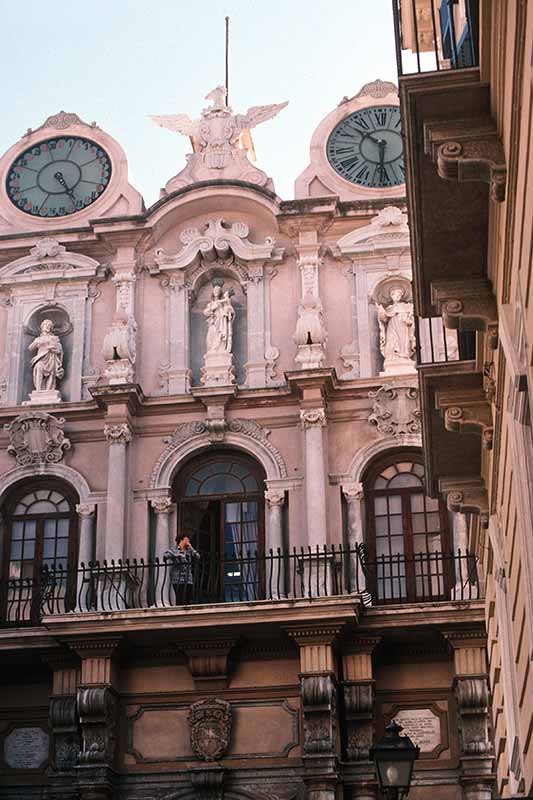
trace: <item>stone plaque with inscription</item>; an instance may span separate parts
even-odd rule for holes
[[[439,717],[429,708],[420,708],[416,709],[403,709],[397,712],[394,719],[403,729],[402,733],[408,735],[411,739],[420,749],[421,753],[426,753],[434,751],[441,743],[441,725]]]
[[[4,762],[13,769],[38,769],[47,761],[49,753],[49,736],[41,727],[22,727],[12,730],[4,740]]]

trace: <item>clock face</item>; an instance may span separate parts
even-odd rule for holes
[[[331,133],[326,148],[328,160],[335,171],[345,179],[357,185],[374,188],[391,187],[405,183],[400,109],[396,106],[374,106],[353,113],[340,122]]]
[[[73,214],[89,206],[97,200],[107,188],[111,177],[112,168],[109,156],[100,146],[89,140],[78,137],[60,137],[44,141],[27,149],[18,157],[9,170],[6,182],[7,194],[14,205],[27,214],[43,218],[61,217]]]

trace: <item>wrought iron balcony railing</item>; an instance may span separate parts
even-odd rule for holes
[[[476,558],[466,553],[421,552],[407,558],[404,554],[384,555],[368,561],[365,546],[350,548],[330,546],[319,548],[294,548],[291,552],[243,553],[241,557],[231,559],[207,557],[193,563],[187,572],[177,571],[175,563],[169,559],[98,562],[71,566],[58,564],[42,570],[37,579],[10,577],[3,586],[0,622],[1,626],[37,625],[45,616],[71,613],[101,613],[135,609],[159,609],[180,606],[323,598],[354,594],[361,595],[365,606],[397,603],[476,600],[481,597]]]
[[[446,329],[441,317],[426,318],[416,317],[415,320],[417,365],[426,365],[462,361],[476,359],[476,347],[475,332],[467,331],[458,331]]]
[[[479,0],[393,0],[393,11],[397,64],[399,76],[411,73],[420,73],[477,66],[479,62]]]

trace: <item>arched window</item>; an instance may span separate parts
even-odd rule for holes
[[[44,588],[42,579],[43,568],[61,564],[76,570],[78,545],[76,503],[77,499],[72,491],[66,486],[45,481],[37,481],[32,485],[21,488],[12,495],[4,510],[6,536],[4,554],[6,598],[3,612],[8,623],[38,623]],[[64,574],[64,587],[54,586],[54,595],[64,597],[68,605],[68,595],[75,591],[75,581],[66,570]]]
[[[424,467],[416,454],[407,452],[389,457],[380,461],[369,471],[365,484],[365,492],[369,525],[368,551],[376,598],[382,602],[408,602],[444,599],[449,591],[450,579],[450,561],[448,527],[448,513],[442,501],[428,497],[424,483]]]
[[[243,454],[228,450],[194,459],[180,474],[174,488],[174,498],[178,505],[178,537],[189,536],[194,547],[200,554],[196,579],[196,594],[199,600],[250,600],[260,598],[262,591],[261,565],[264,548],[264,473],[257,463]]]

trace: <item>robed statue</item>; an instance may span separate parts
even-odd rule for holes
[[[39,392],[44,391],[52,391],[56,389],[56,382],[62,379],[64,375],[63,360],[63,349],[59,337],[53,333],[54,324],[51,320],[46,319],[41,322],[40,333],[30,344],[28,348],[31,353],[36,352],[31,361],[33,372],[33,381],[35,390]]]
[[[207,319],[206,354],[223,353],[231,353],[233,341],[233,325],[235,317],[235,310],[231,302],[229,290],[223,291],[221,286],[217,284],[213,286],[212,297],[202,312]]]
[[[403,361],[412,359],[415,348],[415,342],[413,304],[404,300],[405,294],[405,289],[398,287],[390,289],[391,303],[387,306],[377,303],[378,316],[380,335],[380,349],[386,363]]]

